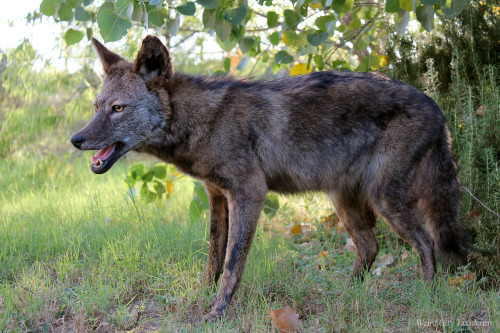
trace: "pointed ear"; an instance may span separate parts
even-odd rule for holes
[[[132,67],[132,71],[142,76],[147,81],[159,80],[164,81],[169,80],[173,75],[173,67],[172,65],[169,51],[157,37],[149,35],[143,40],[141,48],[138,53],[137,57]]]
[[[97,40],[96,39],[92,37],[92,42],[94,47],[98,54],[106,74],[109,75],[112,66],[122,61],[125,61],[122,57],[106,48],[106,47]]]

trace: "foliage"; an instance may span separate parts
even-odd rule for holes
[[[162,163],[158,163],[148,168],[142,163],[134,163],[130,168],[125,180],[126,183],[129,188],[129,194],[132,198],[136,195],[137,191],[134,187],[137,183],[143,183],[140,187],[140,193],[142,200],[146,203],[150,203],[155,202],[161,205],[163,196],[168,201],[174,192],[174,182],[178,179],[182,179],[184,176],[176,170],[175,166]],[[193,195],[189,208],[189,215],[192,220],[197,220],[205,214],[209,209],[209,200],[202,183],[195,180]],[[280,206],[278,197],[274,194],[269,194],[266,198],[264,208],[264,212],[269,219],[273,218],[276,214]]]
[[[430,58],[434,59],[434,65],[438,74],[439,84],[438,89],[442,95],[448,93],[452,80],[452,70],[450,66],[454,52],[459,55],[462,69],[468,82],[472,86],[479,86],[483,78],[482,71],[483,66],[492,65],[497,72],[500,67],[500,52],[498,52],[498,40],[500,40],[500,3],[496,1],[485,2],[480,0],[472,0],[457,17],[452,19],[444,16],[439,16],[442,23],[429,35],[407,33],[399,39],[391,38],[386,45],[386,53],[393,68],[391,74],[406,82],[410,83],[418,87],[423,85],[419,80],[420,76],[427,71],[426,60]]]
[[[55,148],[57,141],[51,136],[55,133],[69,135],[68,129],[73,127],[77,121],[92,114],[91,107],[96,87],[101,83],[98,77],[87,65],[74,73],[70,73],[56,69],[47,62],[43,62],[41,58],[29,42],[25,40],[17,48],[9,50],[5,53],[0,53],[2,68],[0,72],[0,82],[2,89],[0,96],[0,158],[27,149],[30,143],[37,142],[42,143],[48,141],[46,149]]]
[[[469,0],[389,0],[385,2],[378,0],[372,2],[347,0],[295,0],[288,3],[281,1],[263,0],[250,4],[244,0],[200,0],[194,1],[130,0],[106,1],[102,3],[92,0],[42,0],[39,12],[69,26],[64,36],[67,46],[79,42],[86,33],[88,38],[93,34],[92,28],[96,24],[104,41],[119,41],[133,27],[151,28],[166,36],[169,44],[171,38],[178,36],[181,44],[196,34],[205,35],[214,35],[221,49],[227,52],[235,51],[239,56],[237,70],[243,70],[251,59],[268,63],[275,73],[281,68],[287,69],[293,61],[310,66],[312,58],[317,68],[345,68],[361,70],[380,69],[388,63],[380,60],[383,55],[383,40],[389,35],[385,22],[393,17],[398,35],[402,36],[412,16],[420,23],[423,29],[430,31],[434,28],[435,13],[454,19],[461,11]]]

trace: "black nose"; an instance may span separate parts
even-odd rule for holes
[[[81,148],[81,146],[85,140],[84,138],[78,135],[75,135],[71,136],[70,140],[75,147],[79,149]]]

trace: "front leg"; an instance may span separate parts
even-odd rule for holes
[[[230,190],[227,194],[229,213],[229,233],[223,274],[218,294],[211,304],[211,312],[203,318],[207,321],[213,321],[221,317],[229,304],[233,295],[238,288],[242,277],[247,256],[251,246],[252,240],[256,230],[260,213],[263,207],[267,191],[267,187],[263,178],[257,177],[249,177],[244,185],[242,182],[238,189]]]
[[[221,191],[215,187],[205,184],[205,188],[207,193],[210,205],[210,245],[208,262],[205,275],[205,284],[210,285],[217,283],[223,268],[224,259],[226,254],[226,249],[228,237],[228,206],[227,199]]]

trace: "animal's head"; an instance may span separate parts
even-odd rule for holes
[[[117,54],[109,50],[95,39],[91,40],[101,60],[106,76],[101,94],[96,98],[94,105],[95,114],[86,126],[69,139],[76,148],[83,150],[98,150],[92,161],[91,170],[98,175],[109,170],[116,161],[129,151],[133,149],[140,149],[159,141],[165,134],[163,130],[167,124],[170,115],[170,103],[166,87],[172,78],[173,70],[169,52],[159,39],[153,36],[147,36],[143,41],[141,48],[134,63],[130,63]]]

